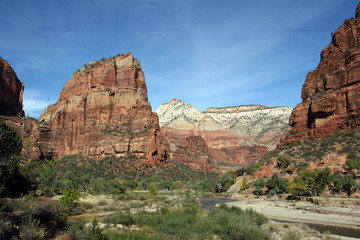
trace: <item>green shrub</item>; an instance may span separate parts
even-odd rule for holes
[[[109,238],[105,235],[102,232],[98,225],[98,222],[95,220],[93,220],[91,224],[87,230],[87,236],[89,240],[108,240]]]
[[[288,181],[284,179],[279,175],[278,174],[274,174],[266,183],[267,191],[267,193],[271,195],[276,194],[286,193],[288,190]]]
[[[255,187],[254,194],[258,196],[264,194],[263,188],[265,187],[266,183],[265,179],[264,178],[260,178],[258,179],[251,184]]]
[[[240,190],[243,191],[249,188],[250,188],[251,184],[250,186],[250,183],[247,182],[246,179],[244,179],[242,185],[240,186]]]
[[[277,158],[278,162],[277,160],[277,166],[282,169],[285,169],[290,165],[291,161],[290,157],[285,155],[278,155]]]
[[[158,193],[159,189],[158,191],[156,184],[153,182],[152,182],[149,187],[149,194],[151,197],[155,197]]]
[[[143,211],[135,214],[119,212],[107,217],[105,221],[109,223],[118,224],[118,223],[131,225],[135,224],[141,227],[146,226],[150,228],[151,236],[164,236],[164,239],[211,239],[215,234],[222,239],[267,239],[267,233],[259,227],[267,220],[264,216],[256,212],[251,209],[244,211],[236,207],[229,207],[224,204],[219,204],[219,208],[209,212],[201,208],[196,204],[190,204],[181,209],[173,209],[163,208],[157,212],[151,213]],[[141,237],[145,237],[142,232]],[[120,238],[110,238],[113,239],[122,239]],[[112,233],[112,236],[116,234]]]
[[[290,193],[294,194],[295,195],[307,195],[316,196],[320,194],[324,191],[326,186],[329,184],[331,171],[329,168],[325,168],[327,169],[321,170],[316,169],[314,170],[309,169],[301,172],[294,179],[292,183],[290,183],[289,188]]]
[[[80,194],[79,190],[77,190],[72,188],[63,191],[63,195],[60,198],[61,206],[62,210],[65,215],[65,216],[70,215],[75,207],[79,206],[79,200]]]

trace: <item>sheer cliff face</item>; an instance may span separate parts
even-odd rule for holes
[[[10,65],[4,60],[0,56],[0,115],[11,116],[24,116],[24,112],[22,108],[23,96],[24,84],[20,82],[16,74]]]
[[[167,143],[161,136],[159,129],[158,118],[156,114],[151,112],[151,107],[148,101],[144,75],[141,69],[140,62],[130,54],[126,54],[117,57],[91,62],[75,73],[65,85],[56,104],[49,106],[38,120],[49,123],[52,130],[55,156],[59,157],[70,154],[81,154],[94,158],[102,158],[109,155],[123,156],[129,152],[139,157],[160,161],[166,160],[168,148]]]
[[[170,103],[162,105],[156,110],[158,114],[160,122],[161,130],[172,145],[172,152],[176,152],[176,149],[187,136],[201,136],[205,141],[210,155],[215,161],[221,171],[227,171],[253,162],[258,158],[262,156],[270,150],[275,148],[281,138],[285,136],[289,129],[288,122],[292,109],[288,107],[271,108],[263,106],[244,106],[225,108],[213,108],[207,109],[204,113],[194,107],[174,98]],[[175,158],[176,161],[189,161],[179,158]]]
[[[345,20],[344,22],[333,35],[331,43],[321,53],[321,59],[318,67],[307,75],[306,80],[303,86],[301,95],[303,102],[296,107],[291,114],[290,123],[292,127],[291,133],[287,137],[285,142],[311,138],[322,138],[338,130],[351,128],[360,126],[359,113],[360,115],[360,13],[360,3],[356,11],[356,18]]]
[[[15,72],[9,64],[0,57],[0,120],[4,121],[6,125],[13,127],[22,138],[23,145],[22,154],[32,159],[47,158],[52,158],[52,147],[50,129],[46,124],[40,124],[35,120],[27,118],[23,118],[24,114],[22,106],[23,98],[24,84],[20,82]]]

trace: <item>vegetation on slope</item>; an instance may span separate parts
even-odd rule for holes
[[[333,194],[338,194],[345,193],[350,196],[359,189],[356,182],[359,178],[360,168],[360,129],[353,129],[345,132],[338,133],[321,140],[308,140],[301,142],[295,142],[289,145],[279,147],[266,155],[253,165],[247,166],[235,172],[237,176],[253,175],[257,175],[267,166],[271,175],[269,178],[259,179],[252,183],[254,193],[258,195],[269,194],[290,193],[294,195],[302,195],[315,196],[327,191]],[[339,164],[339,159],[330,159],[336,166],[327,167],[324,159],[335,158],[342,156],[345,158],[344,164]]]

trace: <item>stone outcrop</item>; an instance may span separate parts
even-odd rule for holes
[[[32,159],[37,159],[52,158],[51,130],[47,124],[42,124],[33,119],[24,117],[24,112],[22,106],[23,98],[24,84],[20,82],[15,72],[9,64],[0,57],[0,120],[5,122],[6,125],[13,127],[22,138],[23,147],[22,152],[23,155]]]
[[[47,123],[41,123],[36,120],[31,118],[7,116],[0,116],[0,120],[4,121],[7,126],[13,127],[20,136],[21,136],[23,145],[22,151],[22,155],[30,159],[51,159],[53,156],[53,146],[52,142],[51,129]]]
[[[169,142],[173,153],[182,145],[184,140],[191,136],[201,136],[206,143],[210,157],[214,159],[220,171],[225,172],[252,163],[270,150],[274,149],[279,142],[280,138],[284,137],[290,128],[288,125],[288,120],[292,109],[288,107],[283,107],[273,108],[255,105],[251,106],[243,106],[224,108],[210,108],[203,112],[188,104],[174,98],[170,103],[161,105],[156,111],[159,116],[161,131]],[[174,154],[174,160],[181,162],[190,162],[182,155]],[[200,160],[196,168],[201,169],[200,165],[205,166]]]
[[[4,60],[0,57],[0,115],[11,116],[24,116],[24,112],[22,108],[23,96],[24,84],[20,82],[16,74],[10,65]]]
[[[52,138],[54,149],[54,156],[59,157],[71,154],[81,154],[92,158],[99,159],[112,155],[119,157],[130,153],[142,158],[158,161],[166,161],[169,147],[159,130],[158,118],[156,113],[152,113],[150,104],[148,101],[147,90],[143,73],[139,61],[130,54],[125,54],[110,58],[91,62],[75,73],[65,85],[56,104],[49,106],[39,119],[43,123],[48,124],[52,131]]]
[[[319,64],[315,70],[309,73],[303,86],[301,96],[303,101],[294,109],[291,115],[290,122],[292,129],[290,133],[283,142],[288,143],[297,140],[323,138],[337,131],[352,128],[356,128],[360,126],[360,30],[360,3],[356,10],[356,17],[344,21],[343,25],[339,27],[332,37],[331,43],[321,52],[321,59]]]

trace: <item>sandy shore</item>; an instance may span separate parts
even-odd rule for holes
[[[230,206],[236,206],[244,209],[251,208],[263,214],[272,220],[279,220],[288,222],[320,224],[330,226],[353,228],[360,231],[360,199],[345,200],[339,199],[322,199],[315,202],[317,203],[313,203],[306,201],[289,201],[281,199],[267,199],[245,198],[238,195],[233,195],[232,198],[236,201],[227,203],[226,204]]]

